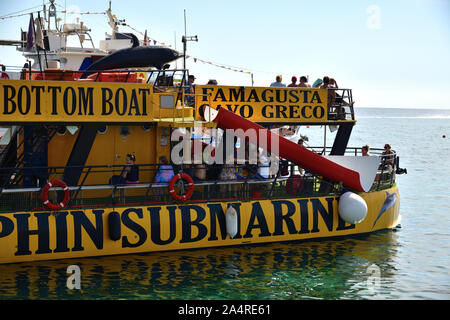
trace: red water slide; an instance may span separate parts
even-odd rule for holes
[[[260,135],[267,137],[267,151],[277,154],[282,158],[289,160],[310,171],[320,175],[331,181],[338,182],[343,182],[344,186],[360,191],[368,192],[373,182],[376,172],[373,167],[379,163],[374,157],[353,157],[350,162],[347,156],[347,161],[341,161],[341,163],[350,163],[354,160],[359,160],[358,170],[350,169],[350,164],[345,167],[305,148],[270,131],[259,125],[223,108],[216,110],[207,106],[204,111],[205,119],[209,121],[213,121],[217,123],[217,127],[224,130],[229,129],[238,130],[235,135],[239,136],[239,129],[245,130],[254,129],[256,133],[258,141],[260,141]],[[273,140],[278,141],[278,153],[272,142]],[[369,158],[373,161],[365,161],[367,166],[360,164],[366,160],[370,160]],[[333,157],[333,160],[338,160],[340,157]]]

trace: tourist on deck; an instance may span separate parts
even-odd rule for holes
[[[166,156],[160,156],[159,159],[159,167],[154,179],[154,182],[159,183],[169,183],[173,177],[174,173],[172,165],[170,165],[168,160]],[[160,196],[160,195],[164,195],[164,189],[166,188],[156,187],[158,188],[154,188],[154,194]]]
[[[226,163],[223,166],[219,176],[219,180],[222,181],[232,181],[237,180],[235,161],[234,154],[235,153],[231,153],[227,155]],[[238,184],[221,184],[220,187],[220,191],[223,195],[227,190],[228,192],[232,191],[232,196],[237,197]]]
[[[245,164],[244,167],[248,170],[248,174],[247,179],[263,179],[263,178],[259,173],[259,161],[258,159],[258,163],[255,164],[250,162]]]
[[[336,112],[336,118],[334,119],[339,119],[344,120],[345,116],[344,112],[340,106],[334,110],[334,105],[336,97],[336,94],[334,88],[334,84],[330,84],[330,79],[328,76],[324,76],[323,79],[322,83],[319,88],[322,89],[328,89],[328,112],[331,113],[334,111]],[[344,117],[341,117],[343,113]]]
[[[385,144],[384,149],[384,150],[382,153],[382,162],[383,166],[382,169],[391,172],[393,168],[394,158],[394,153],[391,149],[391,145],[389,144]]]
[[[135,184],[139,183],[139,169],[138,165],[135,164],[136,158],[134,154],[127,154],[126,157],[126,165],[123,169],[120,175],[115,175],[110,178],[109,184],[113,185],[122,184]]]
[[[27,76],[27,72],[29,71],[29,66],[28,62],[26,63],[25,63],[21,71],[20,76],[20,80],[26,80]]]
[[[341,103],[346,106],[354,105],[353,104],[354,102],[351,103],[351,104],[347,102],[337,93],[335,93],[335,102],[337,103]],[[329,88],[337,89],[339,88],[335,79],[330,77]],[[334,90],[333,90],[334,92],[336,91]]]
[[[336,82],[334,78],[330,78],[329,81],[329,88],[338,88],[337,82]]]
[[[269,171],[270,167],[269,158],[264,153],[262,149],[261,149],[259,153],[258,162],[258,175],[262,178],[267,179],[269,178],[270,170]]]
[[[213,79],[210,79],[207,84],[208,85],[218,85],[218,84],[217,80]]]
[[[195,164],[194,167],[193,175],[194,181],[198,182],[202,182],[206,181],[207,175],[207,167],[205,163],[200,163],[202,164]]]
[[[319,88],[322,89],[328,89],[330,86],[330,80],[328,76],[324,76],[322,82],[322,83]]]
[[[203,152],[206,147],[206,146],[203,147],[202,156],[202,163],[196,164],[194,165],[193,174],[193,180],[196,185],[207,181],[207,169],[208,169],[204,159]],[[202,188],[202,196],[205,200],[209,192],[208,191],[209,187],[206,185],[204,185],[200,188]]]
[[[269,170],[269,178],[274,178],[277,176],[279,169],[279,163],[280,159],[276,154],[272,154],[269,152],[268,151],[269,163],[270,163]]]
[[[298,87],[304,87],[309,88],[312,86],[306,82],[308,82],[307,77],[303,76],[300,77],[300,83],[299,81]]]
[[[286,126],[282,126],[279,131],[279,135],[283,137],[292,136],[294,133],[295,135],[295,126],[291,126],[285,125]]]
[[[170,165],[168,160],[166,156],[160,156],[159,158],[159,162],[160,164],[157,172],[155,176],[155,182],[164,182],[168,183],[173,178],[174,174],[173,168],[172,165]]]
[[[319,78],[313,83],[312,88],[319,88],[320,86],[323,82],[323,80]]]
[[[297,143],[300,146],[306,148],[304,144],[304,139],[302,138],[300,138]],[[302,175],[303,175],[304,171],[303,168],[299,167],[301,166],[296,166],[297,169],[299,174]]]
[[[274,87],[286,87],[286,85],[282,83],[282,77],[281,75],[277,75],[276,78],[276,82],[274,82],[269,86]]]
[[[296,87],[299,86],[295,83],[297,82],[297,77],[293,76],[291,79],[292,82],[287,86],[290,87]]]
[[[0,80],[8,80],[10,79],[8,74],[6,72],[6,67],[2,64],[0,65],[1,67]]]
[[[190,106],[194,106],[195,99],[194,98],[194,85],[195,79],[196,79],[194,75],[189,75],[187,85],[186,83],[185,95],[186,93],[185,100],[187,105]]]
[[[344,103],[344,102],[342,98],[339,94],[336,93],[336,90],[330,90],[329,94],[332,98],[333,99],[332,102],[335,103],[339,104]],[[328,87],[326,88],[331,89],[338,89],[338,86],[336,81],[332,78],[329,79]],[[346,103],[344,104],[348,105],[348,103]]]
[[[362,155],[363,156],[371,156],[369,152],[370,148],[369,145],[364,145],[364,147],[363,145],[361,149]]]
[[[134,154],[127,154],[126,158],[126,162],[127,166],[124,169],[125,173],[123,175],[125,179],[125,183],[130,184],[139,183],[139,167],[135,164],[136,158]]]

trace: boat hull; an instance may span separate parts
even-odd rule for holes
[[[339,197],[333,196],[243,201],[211,202],[205,203],[116,207],[48,212],[14,212],[0,214],[0,263],[14,263],[30,261],[75,258],[174,250],[195,249],[224,246],[231,246],[289,241],[296,241],[363,234],[396,227],[399,220],[399,196],[398,189],[396,185],[389,189],[360,194],[367,204],[368,210],[366,218],[355,226],[345,222],[339,217],[338,208]],[[237,214],[237,232],[232,239],[227,233],[226,212],[229,206],[233,207]]]

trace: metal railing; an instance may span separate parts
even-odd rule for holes
[[[400,174],[407,173],[406,169],[400,168],[399,164],[400,158],[394,149],[392,154],[385,155],[382,153],[386,150],[379,148],[370,148],[370,152],[369,152],[371,156],[380,156],[380,163],[376,177],[371,189],[371,191],[375,191],[384,189],[389,188],[393,186],[395,182],[396,174]],[[348,147],[346,150],[344,155],[355,156],[362,156],[361,148],[355,147]],[[315,152],[321,154],[330,154],[332,147],[321,147],[311,146],[310,148]]]
[[[329,88],[328,103],[328,120],[355,120],[354,110],[353,105],[354,103],[352,95],[352,90],[345,88]]]
[[[196,165],[172,166],[175,173],[184,172],[194,178],[194,194],[186,203],[218,201],[248,201],[258,199],[271,199],[326,196],[333,195],[338,196],[342,190],[342,184],[335,182],[331,182],[318,175],[304,170],[293,163],[283,160],[278,164],[278,170],[271,172],[271,176],[264,178],[257,174],[258,165],[233,165],[234,172],[245,172],[241,175],[237,174],[235,179],[229,180],[220,180],[220,173],[223,169],[223,165],[212,165],[201,169]],[[83,166],[79,186],[69,186],[70,194],[70,200],[66,208],[70,209],[158,204],[172,204],[176,203],[169,194],[168,182],[158,182],[153,178],[159,168],[159,164],[139,164],[139,182],[132,183],[112,184],[108,181],[111,177],[122,172],[124,165],[88,166]],[[13,168],[14,177],[10,177],[10,181],[20,181],[16,175],[39,173],[32,178],[35,184],[26,186],[12,183],[0,190],[0,212],[19,211],[34,211],[45,210],[42,200],[42,184],[40,180],[49,181],[56,179],[62,179],[65,167],[37,167],[33,168]],[[393,157],[392,168],[387,167],[387,158],[381,155],[381,149],[371,149],[372,155],[380,155],[380,169],[370,191],[386,189],[392,187],[395,182],[395,175],[398,170],[398,158],[394,151]],[[56,204],[61,200],[61,188],[50,188],[49,199]],[[203,180],[196,178],[196,170],[206,170],[207,179]],[[348,148],[346,154],[358,156],[361,151],[357,148]],[[10,168],[0,168],[0,175],[12,175]],[[181,184],[175,186],[175,192],[180,193],[182,189],[186,189],[187,185]],[[319,146],[310,148],[320,153]],[[97,183],[103,179],[104,183]]]
[[[74,81],[79,80],[93,82],[116,82],[132,84],[144,84],[152,87],[155,95],[169,95],[173,96],[170,107],[162,106],[160,101],[156,99],[150,99],[152,109],[156,109],[160,111],[155,114],[155,120],[163,121],[166,118],[175,123],[177,119],[181,119],[181,122],[186,122],[185,110],[194,108],[194,102],[197,97],[202,97],[205,95],[187,93],[186,90],[190,87],[186,85],[188,70],[184,69],[151,70],[141,69],[97,70],[82,70],[78,71],[68,70],[46,70],[42,71],[29,68],[21,71],[21,79],[28,80],[42,80],[48,78],[52,80],[61,81],[70,80]],[[115,78],[108,81],[101,77],[110,74],[119,75]],[[170,117],[162,110],[170,110],[172,111]],[[145,73],[145,79],[137,75]],[[84,79],[79,78],[84,74],[88,76]],[[193,122],[190,116],[190,122]],[[166,115],[163,118],[162,114]]]
[[[217,174],[220,170],[220,165],[210,166],[210,172],[217,168],[216,173],[208,174],[208,179],[200,180],[195,178],[196,165],[173,166],[175,174],[181,171],[194,177],[195,184],[193,196],[186,202],[225,201],[229,200],[246,201],[256,199],[319,196],[319,188],[321,184],[327,184],[334,193],[338,194],[338,185],[324,180],[320,177],[309,173],[304,174],[299,181],[290,173],[294,170],[285,170],[287,165],[293,168],[293,164],[287,163],[280,164],[280,170],[269,178],[263,178],[255,174],[244,175],[233,180],[221,180]],[[169,195],[167,182],[155,182],[154,177],[159,165],[154,164],[138,165],[140,179],[138,183],[110,185],[107,180],[104,184],[92,184],[88,181],[102,177],[108,178],[122,171],[124,165],[112,166],[89,166],[83,167],[83,173],[78,186],[69,186],[70,194],[70,200],[67,206],[68,209],[133,205],[160,204],[170,204],[175,202]],[[9,185],[0,191],[0,212],[17,211],[34,211],[45,210],[41,196],[42,190],[39,186],[39,178],[47,180],[61,179],[65,167],[54,167],[50,168],[32,168],[37,171],[47,169],[47,176],[35,177],[36,186]],[[49,197],[53,203],[58,203],[61,199],[61,188],[50,188]],[[23,175],[28,168],[14,168],[16,175]],[[233,169],[247,171],[249,167],[244,165],[235,165]],[[0,174],[11,174],[6,168],[0,168]],[[179,194],[181,186],[175,185],[175,191]],[[288,174],[283,176],[283,172]]]
[[[103,70],[82,70],[78,71],[66,70],[33,70],[29,69],[23,69],[21,79],[33,79],[32,74],[36,74],[42,77],[34,80],[42,80],[44,74],[57,74],[62,76],[60,80],[64,80],[64,74],[76,75],[80,76],[85,73],[90,75],[90,81],[97,82],[101,74],[108,74],[120,72],[122,74],[126,74],[125,78],[119,81],[125,83],[145,83],[151,85],[155,93],[175,93],[176,97],[174,105],[177,106],[180,101],[180,106],[194,107],[194,100],[196,95],[185,92],[189,87],[187,81],[188,69],[182,69],[151,70],[143,69],[135,69]],[[352,90],[347,88],[328,88],[328,121],[342,121],[355,120],[355,116],[354,112]],[[130,82],[130,76],[136,73],[146,73],[146,80],[142,82],[136,81]]]

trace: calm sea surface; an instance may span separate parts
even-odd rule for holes
[[[147,254],[0,265],[0,299],[248,299],[450,299],[450,110],[388,109],[361,108],[356,110],[357,123],[353,130],[349,146],[361,146],[368,143],[371,147],[380,147],[389,142],[400,156],[400,166],[408,169],[408,175],[396,176],[401,198],[401,228],[363,237],[334,241],[320,241],[290,244],[276,244],[235,248],[219,248],[180,252]],[[73,264],[80,266],[82,273],[81,290],[66,289],[67,267]],[[306,128],[302,130],[309,138],[309,145],[323,144],[323,129]],[[331,146],[335,133],[327,132],[327,145]]]

